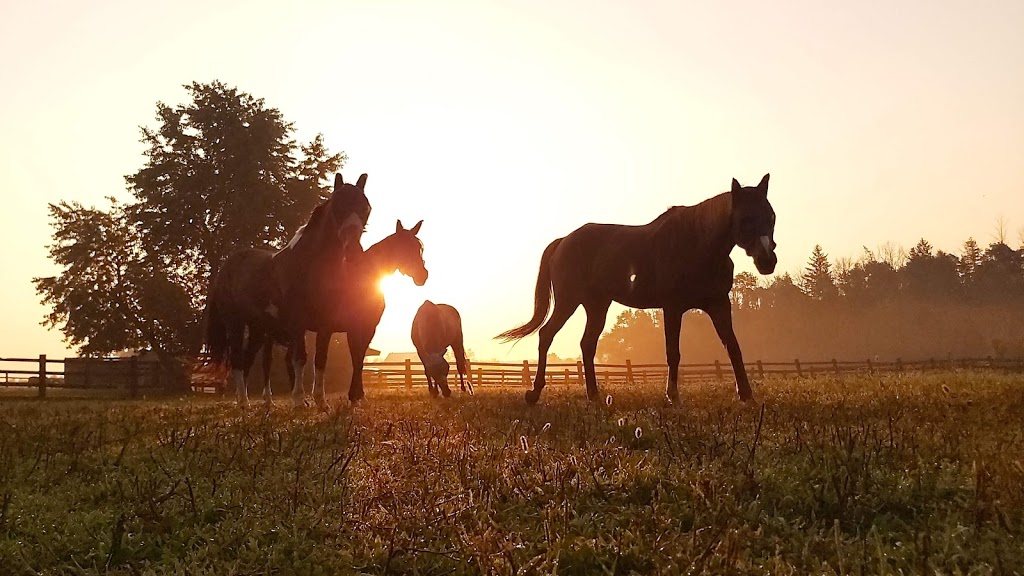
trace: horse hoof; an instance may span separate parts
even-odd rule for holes
[[[540,394],[538,391],[530,390],[525,393],[525,400],[528,405],[536,405],[539,400]]]
[[[435,389],[430,389],[429,392],[430,396],[435,398],[439,395],[439,391]]]
[[[442,395],[446,398],[449,398],[451,395],[452,394],[450,389],[449,389],[442,391]]]
[[[315,399],[316,406],[320,408],[325,410],[328,409],[329,405],[325,398],[323,397],[319,397]]]

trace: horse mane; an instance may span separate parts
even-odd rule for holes
[[[707,246],[731,230],[732,198],[730,192],[724,192],[691,206],[680,205],[671,207],[652,222],[661,233],[666,235],[673,246],[684,247]]]

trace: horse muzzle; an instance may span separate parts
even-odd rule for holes
[[[426,282],[428,278],[428,271],[423,268],[422,273],[418,273],[412,276],[412,280],[416,286],[423,286]]]

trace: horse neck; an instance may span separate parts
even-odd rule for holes
[[[672,223],[667,226],[671,231],[675,243],[682,246],[690,246],[709,256],[716,257],[727,257],[736,244],[732,232],[732,197],[730,192],[724,192],[693,206],[672,208],[675,212],[668,220]]]
[[[352,259],[362,274],[375,277],[380,276],[385,276],[394,272],[398,267],[397,258],[395,254],[393,243],[390,236],[372,245],[356,257]]]

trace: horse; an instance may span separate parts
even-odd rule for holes
[[[777,263],[774,236],[776,214],[767,198],[769,175],[765,174],[758,186],[743,187],[733,178],[730,190],[691,206],[673,206],[647,224],[636,226],[589,223],[552,242],[543,250],[536,284],[534,314],[528,322],[494,337],[506,342],[520,339],[540,329],[537,373],[532,388],[524,396],[529,405],[536,404],[545,385],[546,354],[555,335],[581,304],[586,312],[586,325],[581,344],[588,400],[594,401],[599,397],[593,359],[611,301],[635,308],[663,310],[668,373],[666,395],[671,403],[678,401],[679,340],[683,313],[693,308],[701,309],[709,315],[730,359],[736,379],[736,391],[743,402],[753,398],[733,324],[729,293],[732,287],[734,266],[730,253],[735,246],[742,247],[762,276],[773,273]],[[554,304],[550,317],[545,321],[553,298]]]
[[[474,394],[471,382],[467,376],[468,368],[464,347],[462,326],[460,314],[454,307],[446,304],[436,304],[426,299],[418,309],[413,319],[411,333],[411,338],[424,369],[429,393],[436,398],[439,388],[445,397],[450,397],[451,391],[446,381],[451,367],[443,357],[450,345],[455,356],[461,391],[465,392],[468,381],[470,394]]]
[[[306,358],[303,323],[306,316],[316,313],[316,307],[326,298],[327,287],[336,281],[346,256],[362,251],[359,240],[370,214],[371,208],[364,191],[367,175],[362,173],[355,184],[345,183],[341,174],[336,174],[333,191],[330,197],[313,210],[309,219],[295,234],[285,247],[277,251],[255,248],[243,248],[230,253],[212,276],[207,295],[207,319],[206,342],[209,365],[230,367],[237,401],[241,406],[248,403],[246,380],[259,348],[264,346],[264,400],[270,402],[269,370],[272,351],[267,335],[295,350],[295,365],[289,364],[289,374],[294,390],[300,390]]]
[[[323,303],[318,314],[305,317],[304,329],[316,332],[316,348],[313,393],[314,400],[322,407],[326,405],[323,377],[326,363],[328,345],[334,333],[346,333],[352,361],[352,375],[348,395],[350,402],[355,403],[364,398],[362,371],[365,355],[385,309],[385,300],[379,282],[397,270],[412,279],[416,286],[423,286],[429,275],[423,260],[423,246],[417,235],[422,225],[422,220],[410,229],[405,229],[398,219],[395,233],[374,244],[361,253],[352,255],[345,260],[343,280],[332,283],[330,297]],[[293,398],[298,402],[304,394],[301,379],[293,390]],[[286,356],[292,360],[295,351],[290,347]]]

